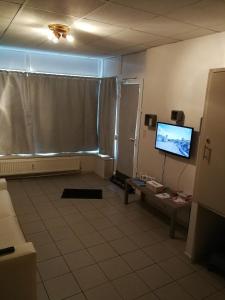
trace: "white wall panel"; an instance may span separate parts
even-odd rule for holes
[[[137,53],[108,58],[104,59],[103,62],[103,77],[117,76],[121,75],[123,79],[124,78],[137,78],[142,79],[144,76],[145,69],[146,63],[146,51],[145,51]]]
[[[142,79],[144,76],[146,64],[146,51],[142,52],[140,52],[135,54],[131,54],[122,56],[122,78],[137,78]]]
[[[33,72],[47,73],[62,74],[74,75],[83,76],[89,76],[98,77],[100,73],[101,67],[100,63],[102,62],[99,59],[91,58],[78,57],[70,55],[51,54],[41,53],[30,53],[30,71]]]
[[[111,57],[113,58],[108,58],[103,60],[103,65],[102,76],[105,77],[117,76],[120,75],[121,69],[121,57]]]
[[[10,70],[25,71],[26,71],[27,66],[26,63],[26,53],[21,51],[12,50],[3,48],[0,48],[0,69]]]
[[[71,55],[64,55],[55,53],[45,52],[40,52],[27,50],[23,50],[11,48],[0,47],[0,69],[12,70],[32,72],[62,74],[82,76],[99,77],[101,76],[102,64],[102,58],[94,58],[81,56]]]

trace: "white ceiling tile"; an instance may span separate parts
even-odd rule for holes
[[[147,47],[144,45],[140,44],[140,45],[131,46],[126,48],[123,48],[117,51],[114,51],[113,54],[116,55],[121,55],[134,53],[139,52],[146,50]]]
[[[180,34],[175,35],[174,37],[181,40],[185,40],[199,37],[208,35],[213,34],[215,34],[215,31],[210,30],[202,28],[200,28],[194,31]],[[225,27],[224,25],[224,29],[225,31]]]
[[[138,44],[141,44],[156,40],[159,38],[150,34],[143,33],[130,30],[125,30],[121,32],[120,33],[105,37],[97,40],[88,45],[93,46],[98,48],[105,53],[108,52],[112,53],[125,48],[129,48],[134,46]]]
[[[105,23],[128,27],[142,23],[149,20],[154,17],[154,15],[149,13],[144,12],[131,8],[115,4],[109,3],[108,3],[94,12],[88,15],[87,18],[93,20]]]
[[[47,42],[44,43],[38,46],[39,50],[51,51],[68,54],[87,55],[101,56],[105,53],[99,49],[93,46],[87,45],[80,42],[76,42],[73,44],[63,43],[53,44],[47,41]]]
[[[169,14],[169,16],[181,21],[187,22],[193,24],[201,26],[212,30],[218,28],[219,24],[221,26],[225,25],[225,1],[221,0],[203,0],[196,4],[188,7],[176,10],[173,13]]]
[[[24,8],[18,13],[13,22],[14,24],[25,25],[27,26],[27,30],[29,30],[29,27],[39,27],[41,28],[46,27],[47,29],[47,25],[51,23],[62,23],[70,26],[70,25],[74,23],[77,18],[64,15],[60,14],[43,11],[36,9],[28,8]]]
[[[89,44],[90,47],[95,47],[93,48],[99,49],[104,52],[104,53],[113,51],[121,49],[122,47],[126,47],[128,46],[126,42],[121,42],[117,40],[110,39],[109,37],[105,37],[107,38],[102,38],[95,41]]]
[[[84,43],[89,43],[95,40],[99,39],[99,36],[94,34],[91,34],[87,32],[78,31],[73,29],[71,32],[71,33],[75,39],[75,42]]]
[[[1,43],[4,44],[18,46],[35,47],[46,39],[46,36],[41,32],[36,30],[36,28],[32,28],[30,27],[28,31],[25,26],[21,25],[13,25],[13,23],[1,39]]]
[[[158,39],[158,40],[147,43],[145,43],[146,48],[150,48],[159,46],[167,44],[175,43],[181,40],[178,39],[170,38],[162,38]]]
[[[82,19],[82,20],[75,21],[72,27],[71,28],[71,32],[75,38],[77,40],[82,43],[89,43],[93,41],[101,38],[105,36],[108,36],[113,34],[118,33],[124,30],[124,28],[94,21],[86,19]]]
[[[3,2],[6,1],[4,2],[8,2],[16,4],[22,4],[26,1],[24,0],[3,0]]]
[[[76,19],[75,17],[70,17],[53,13],[41,11],[36,9],[29,8],[25,8],[19,12],[15,18],[12,24],[5,34],[7,39],[13,40],[14,38],[21,43],[25,42],[26,44],[30,40],[32,41],[41,37],[43,41],[43,39],[47,39],[48,29],[48,24],[53,23],[63,23],[68,25],[73,24]],[[16,30],[17,27],[20,30]]]
[[[74,22],[73,27],[72,25],[73,30],[76,30],[76,32],[84,32],[95,35],[95,36],[102,37],[120,32],[121,31],[125,29],[122,27],[117,26],[91,20],[87,19],[84,18]]]
[[[139,30],[144,32],[148,32],[156,35],[168,37],[173,37],[174,35],[192,31],[193,31],[198,28],[197,27],[192,25],[187,24],[177,21],[164,17],[156,17],[146,22],[141,25],[133,27],[134,29]]]
[[[0,17],[9,18],[13,18],[19,9],[20,7],[20,5],[13,3],[6,2],[4,1],[0,1]]]
[[[60,52],[60,51],[65,52],[73,51],[74,47],[74,44],[69,43],[68,44],[66,40],[62,39],[59,43],[55,44],[52,42],[48,40],[46,40],[43,42],[39,44],[37,48],[41,50],[53,51]]]
[[[27,6],[28,6],[42,10],[59,13],[69,15],[80,17],[82,17],[104,4],[106,2],[104,2],[100,0],[51,0],[29,0],[27,4]]]
[[[110,0],[112,1],[97,0],[29,0],[25,2],[25,6],[18,12],[23,0],[12,0],[0,1],[0,28],[1,45],[7,45],[52,51],[58,51],[62,53],[93,55],[107,55],[131,53],[143,50],[152,47],[210,34],[216,31],[225,31],[225,0]],[[61,40],[58,45],[50,43],[47,39],[48,23],[63,23],[71,26],[71,31],[75,38],[74,44],[70,44],[63,40]],[[14,17],[13,23],[10,23]],[[76,25],[80,23],[80,27]]]
[[[154,13],[161,14],[167,13],[173,11],[174,9],[182,7],[198,2],[200,0],[137,0],[113,0],[110,2],[118,3],[122,5],[135,8]]]
[[[76,30],[72,30],[71,33],[74,37],[76,42],[82,43],[85,44],[90,43],[94,41],[103,38],[100,36],[92,33],[78,31]]]
[[[158,39],[158,36],[157,36],[150,34],[128,29],[129,30],[125,30],[117,34],[112,35],[109,37],[107,37],[113,41],[120,42],[122,46],[124,44],[134,45],[141,44],[141,43],[153,41]]]
[[[105,52],[100,49],[97,47],[92,46],[83,44],[78,44],[80,45],[75,46],[71,52],[74,53],[86,55],[103,56],[104,56]]]
[[[0,37],[2,34],[9,25],[11,20],[6,18],[1,18],[0,16]]]
[[[78,48],[73,51],[73,53],[76,53],[82,55],[94,56],[103,57],[108,54],[107,53],[106,51],[106,53],[97,48],[95,48],[87,47],[86,49],[82,48]]]
[[[6,36],[8,37],[4,36],[1,40],[1,44],[3,44],[5,46],[9,46],[15,48],[19,47],[20,48],[34,49],[38,49],[38,46],[41,41],[36,40],[32,40],[29,38],[27,39],[23,37],[22,39],[20,38],[16,35],[14,36],[10,35],[10,37]]]

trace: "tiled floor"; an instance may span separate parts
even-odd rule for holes
[[[225,280],[197,265],[192,265],[184,255],[185,240],[181,235],[172,241],[168,236],[168,226],[160,219],[141,207],[140,202],[134,199],[127,207],[123,203],[123,191],[111,183],[91,174],[85,175],[70,175],[46,177],[32,179],[14,180],[8,182],[9,191],[12,197],[19,221],[27,240],[32,241],[37,251],[37,276],[38,300],[119,300],[123,299],[128,300],[136,299],[143,300],[189,300],[194,299],[225,300]],[[104,200],[59,199],[64,188],[103,188]]]

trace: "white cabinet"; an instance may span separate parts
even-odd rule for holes
[[[109,157],[105,157],[97,156],[96,159],[95,169],[94,169],[96,174],[101,177],[105,179],[109,179],[113,174],[113,166],[114,161],[113,159]]]

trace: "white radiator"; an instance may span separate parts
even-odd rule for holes
[[[14,175],[25,174],[29,174],[54,172],[71,171],[76,171],[80,170],[80,157],[54,157],[50,158],[36,158],[16,159],[12,159],[0,160],[0,176]]]

